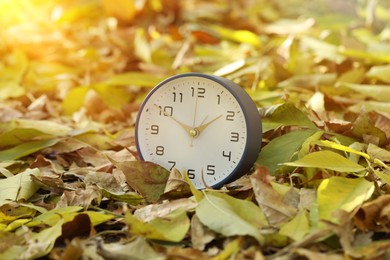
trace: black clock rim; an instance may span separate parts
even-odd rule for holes
[[[149,98],[161,87],[167,83],[176,79],[186,77],[199,77],[208,79],[218,83],[223,86],[235,97],[243,112],[247,129],[247,138],[243,154],[237,165],[229,175],[219,181],[219,182],[210,186],[213,188],[218,188],[239,178],[248,173],[255,163],[260,153],[262,140],[262,124],[260,115],[254,102],[249,95],[244,89],[235,83],[225,78],[213,75],[195,72],[189,72],[172,76],[162,81],[153,88],[147,95],[141,105],[137,115],[135,129],[135,141],[138,154],[141,160],[145,161],[138,143],[138,123],[142,114],[142,112]]]

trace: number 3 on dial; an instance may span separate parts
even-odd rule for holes
[[[259,155],[262,137],[261,119],[256,106],[250,97],[241,87],[230,81],[220,77],[197,73],[187,73],[171,77],[157,85],[146,97],[138,113],[136,125],[136,143],[138,152],[141,159],[159,164],[169,170],[175,168],[182,172],[186,171],[193,184],[199,189],[209,186],[217,188],[240,177],[249,171]]]

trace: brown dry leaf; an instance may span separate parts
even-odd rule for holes
[[[181,198],[183,199],[178,199],[168,202],[164,202],[161,204],[152,204],[148,205],[136,210],[133,214],[140,219],[145,222],[148,222],[156,218],[162,218],[165,216],[178,209],[183,209],[188,212],[194,211],[197,205],[197,203],[187,198]]]
[[[169,171],[162,167],[156,164],[150,162],[136,161],[117,162],[110,159],[113,165],[122,171],[126,177],[127,182],[130,187],[141,194],[147,201],[152,202],[156,202],[164,192],[165,187],[169,176]]]
[[[390,212],[384,209],[389,208],[390,202],[390,195],[385,194],[372,201],[366,203],[358,210],[354,219],[357,227],[363,230],[388,230],[385,225],[386,225],[388,221],[383,221],[387,217],[389,220],[390,216]]]
[[[197,215],[194,215],[191,220],[191,238],[192,246],[196,249],[204,251],[203,250],[207,247],[205,246],[213,240],[216,239],[217,235],[216,233],[209,229],[201,223]]]
[[[295,216],[297,212],[297,208],[287,204],[283,201],[283,197],[276,191],[272,187],[269,174],[267,169],[258,167],[254,173],[250,177],[254,192],[256,200],[266,217],[268,221],[271,226],[279,227],[281,224],[285,223],[291,219]]]
[[[93,227],[90,219],[88,215],[84,214],[80,213],[82,214],[77,214],[72,221],[67,222],[62,225],[62,232],[61,236],[57,238],[56,243],[63,243],[67,241],[71,241],[73,239],[77,237],[88,237],[91,233],[93,229]]]

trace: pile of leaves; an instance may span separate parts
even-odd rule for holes
[[[383,0],[327,0],[309,1],[247,0],[229,1],[185,0],[114,1],[106,0],[8,0],[0,2],[0,251],[0,259],[253,259],[345,259],[382,259],[389,255],[390,241],[390,64],[390,4]],[[195,190],[185,175],[174,170],[170,172],[154,164],[139,161],[135,147],[134,134],[135,116],[144,96],[159,82],[171,75],[193,71],[223,76],[242,86],[257,104],[263,120],[263,147],[255,166],[250,173],[218,190]]]

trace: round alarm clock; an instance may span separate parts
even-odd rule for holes
[[[146,97],[138,113],[135,131],[136,145],[141,160],[154,162],[170,170],[175,168],[182,172],[186,171],[189,178],[196,188],[201,189],[208,187],[218,188],[240,177],[248,172],[254,164],[259,155],[262,139],[262,128],[260,115],[254,102],[242,88],[231,81],[221,77],[197,73],[186,73],[171,77],[157,85]]]

